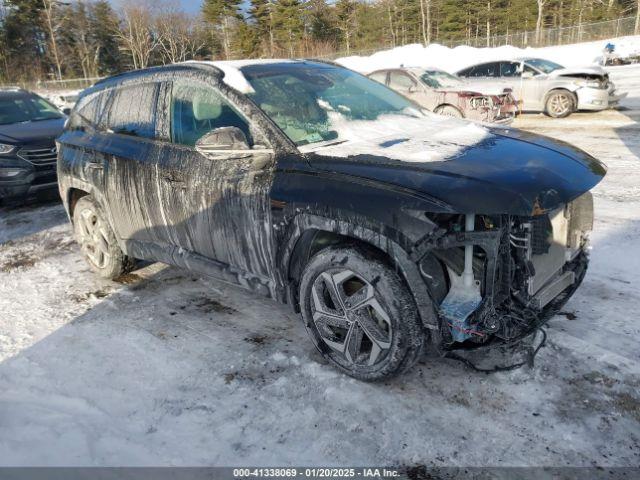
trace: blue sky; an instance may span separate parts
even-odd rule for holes
[[[185,10],[186,11],[190,13],[195,13],[199,11],[201,7],[202,3],[201,0],[180,0],[180,2]]]
[[[184,10],[190,13],[195,13],[199,12],[202,4],[202,0],[179,0]],[[109,0],[116,8],[121,4],[122,4],[122,0]]]

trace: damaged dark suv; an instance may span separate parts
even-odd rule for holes
[[[263,61],[188,63],[128,73],[104,80],[82,94],[59,141],[58,173],[60,192],[89,265],[103,277],[114,278],[132,267],[134,259],[161,261],[220,278],[285,303],[300,311],[309,336],[327,360],[351,376],[367,380],[382,379],[412,366],[429,342],[443,350],[475,347],[524,339],[558,311],[581,283],[587,267],[587,237],[594,219],[591,190],[606,174],[603,164],[573,146],[513,129],[492,128],[431,114],[376,81],[332,64],[309,61]]]

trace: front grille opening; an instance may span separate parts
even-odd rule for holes
[[[55,164],[57,160],[57,150],[55,146],[49,146],[51,147],[23,148],[18,151],[18,156],[23,159],[35,165],[46,165]]]

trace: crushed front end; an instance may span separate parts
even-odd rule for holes
[[[433,218],[442,228],[439,235],[426,241],[419,247],[420,269],[438,306],[441,335],[445,347],[470,346],[498,341],[510,342],[526,337],[559,311],[581,283],[586,272],[588,261],[588,236],[593,226],[593,196],[588,192],[573,201],[551,211],[539,212],[532,216],[490,215],[438,215]],[[443,281],[437,281],[440,271]]]

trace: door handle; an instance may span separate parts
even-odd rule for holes
[[[86,164],[85,164],[88,169],[97,170],[103,170],[104,166],[102,160],[97,158],[95,154],[92,154]]]

